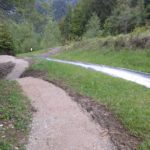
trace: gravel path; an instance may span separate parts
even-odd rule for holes
[[[6,77],[7,80],[14,80],[20,77],[20,76],[25,70],[25,69],[29,67],[29,63],[26,61],[22,59],[18,59],[12,56],[5,55],[1,55],[0,58],[0,65],[2,63],[13,62],[11,63],[15,64],[15,66],[11,72],[12,73],[9,73]]]
[[[49,61],[61,63],[73,65],[82,67],[86,69],[92,69],[94,71],[100,72],[104,73],[113,77],[115,77],[123,79],[134,82],[138,84],[142,85],[148,88],[150,88],[150,73],[146,73],[138,71],[131,70],[129,69],[113,67],[102,65],[93,64],[81,62],[73,61],[62,60],[58,59],[50,58],[43,58]]]
[[[28,145],[27,146],[27,150],[113,150],[117,149],[113,144],[110,139],[109,135],[105,131],[105,129],[100,127],[99,125],[94,122],[89,118],[87,113],[82,111],[80,107],[68,96],[66,92],[59,88],[54,85],[40,79],[33,78],[31,77],[26,78],[18,79],[18,81],[26,95],[31,99],[32,105],[38,110],[33,115],[33,120],[31,128],[31,133],[29,139]]]
[[[53,48],[46,52],[42,54],[40,54],[41,57],[45,57],[46,58],[56,54],[62,51],[60,47],[55,47],[57,48]],[[38,54],[38,56],[39,56],[39,55]]]

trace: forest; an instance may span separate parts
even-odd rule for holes
[[[149,32],[150,20],[150,0],[88,0],[44,0],[24,0],[20,1],[16,0],[0,0],[0,54],[11,54],[28,52],[31,48],[34,50],[39,50],[66,44],[70,43],[72,41],[79,41],[83,39],[94,38],[96,37],[101,38],[111,36],[116,36],[121,34],[125,35],[134,32]],[[143,40],[147,43],[150,41],[150,37],[146,36]],[[138,40],[138,45],[140,42]]]

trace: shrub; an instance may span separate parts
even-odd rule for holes
[[[114,45],[115,48],[122,48],[126,46],[126,42],[124,37],[119,37],[119,38],[115,40]]]
[[[149,36],[145,37],[132,37],[129,42],[130,42],[130,45],[135,48],[150,48],[150,43],[149,45],[150,41],[150,36],[148,37]]]
[[[12,32],[14,44],[15,45],[15,49],[16,53],[22,53],[30,51],[31,47],[34,50],[39,50],[41,48],[40,45],[40,44],[42,37],[40,33],[36,33],[34,29],[34,27],[32,23],[26,22],[19,23],[11,22],[11,24],[9,26],[11,34]]]
[[[0,54],[4,54],[13,55],[15,54],[14,49],[15,51],[13,40],[11,34],[8,29],[7,25],[4,23],[0,23]]]
[[[34,38],[29,38],[25,39],[21,46],[21,49],[26,52],[29,52],[32,47],[33,50],[37,50],[41,48],[40,47],[37,39],[35,38],[37,37],[32,37]],[[18,52],[19,53],[22,51]]]

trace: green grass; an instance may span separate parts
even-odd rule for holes
[[[4,126],[0,127],[0,150],[11,150],[16,148],[14,147],[18,147],[19,149],[23,149],[23,143],[20,142],[23,140],[24,140],[28,132],[28,125],[30,121],[31,116],[30,105],[29,101],[23,94],[20,88],[16,82],[14,81],[10,81],[0,80],[0,124],[1,124]]]
[[[25,53],[17,54],[18,57],[30,57],[42,54],[43,53],[45,53],[49,51],[47,50],[38,50],[34,51]]]
[[[83,45],[83,48],[72,48],[71,50],[67,50],[63,52],[56,55],[55,58],[69,60],[79,61],[93,63],[98,64],[102,64],[116,67],[120,67],[137,70],[141,71],[148,72],[150,73],[150,51],[142,50],[136,50],[138,51],[131,50],[127,50],[123,49],[119,51],[114,50],[110,48],[102,48],[94,47],[94,45],[93,43],[93,47],[89,48],[87,47],[86,49]]]
[[[122,122],[124,125],[132,134],[142,138],[143,142],[141,145],[141,149],[146,150],[150,150],[150,108],[150,89],[144,87],[121,79],[115,78],[105,75],[101,73],[95,72],[78,67],[69,65],[45,61],[40,61],[39,63],[32,65],[32,69],[48,71],[49,79],[54,80],[61,80],[74,90],[82,94],[90,97],[97,101],[102,103],[108,106],[112,112],[114,112]]]

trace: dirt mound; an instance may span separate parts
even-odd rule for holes
[[[6,77],[13,69],[15,66],[15,64],[11,62],[6,62],[8,63],[0,63],[0,79],[2,79]]]
[[[5,68],[3,67],[6,71],[8,70],[9,73],[8,73],[6,77],[6,79],[10,80],[14,80],[20,77],[20,76],[26,69],[27,68],[29,67],[29,63],[26,61],[22,59],[17,59],[16,57],[5,55],[0,55],[0,64],[9,63],[10,63],[10,62],[14,64],[14,66],[10,72],[9,72],[10,68],[9,70],[8,67],[5,66]]]

